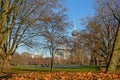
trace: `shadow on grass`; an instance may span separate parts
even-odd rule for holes
[[[12,68],[12,72],[18,73],[19,72],[50,72],[50,69],[44,69],[32,68]]]
[[[11,76],[15,73],[11,73],[7,74],[4,74],[0,75],[0,79],[6,79],[4,80],[11,78],[13,77]]]

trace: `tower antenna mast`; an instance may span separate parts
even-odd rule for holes
[[[76,30],[76,20],[74,20],[74,30]]]

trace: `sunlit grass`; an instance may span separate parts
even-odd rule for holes
[[[55,67],[54,65],[53,72],[96,72],[94,73],[99,72],[100,72],[100,71],[99,67],[101,66],[87,66],[89,65],[85,66],[73,65],[67,66],[69,65],[56,65]],[[37,66],[37,67],[33,65],[29,66],[30,65],[23,65],[25,66],[22,65],[20,66],[11,66],[11,72],[9,73],[24,73],[39,72],[50,72],[50,67],[45,67]],[[116,70],[116,72],[120,72],[120,68],[119,66]],[[0,76],[3,76],[5,74],[1,73],[0,72]],[[105,66],[104,67],[105,69]]]
[[[54,72],[59,72],[63,71],[68,72],[100,72],[100,71],[99,67],[101,66],[77,66],[73,65],[69,66],[64,66],[60,65],[62,66],[56,65],[58,66],[54,66],[53,71]],[[38,67],[33,66],[29,66],[27,65],[25,66],[11,66],[11,71],[14,72],[50,72],[50,67],[44,67],[36,66]],[[119,66],[116,70],[116,72],[120,72],[120,68]]]
[[[94,66],[65,66],[67,67],[63,66],[61,66],[57,67],[59,66],[54,66],[53,71],[54,72],[66,71],[67,72],[97,72],[97,68]],[[27,66],[11,66],[11,70],[14,72],[50,72],[50,68],[48,67],[41,67]]]

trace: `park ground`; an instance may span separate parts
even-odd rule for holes
[[[97,66],[78,66],[75,65],[71,66],[63,66],[61,67],[55,66],[52,72],[51,73],[49,67],[42,67],[36,66],[38,67],[32,66],[11,66],[11,73],[10,73],[6,75],[7,74],[2,74],[1,72],[0,76],[0,80],[120,80],[120,68],[117,68],[116,72],[112,73],[105,73],[101,72],[99,68],[101,66],[95,67]]]

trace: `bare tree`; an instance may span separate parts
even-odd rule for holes
[[[110,55],[109,53],[111,52],[112,48],[111,46],[113,45],[113,37],[115,32],[113,31],[114,27],[110,26],[111,25],[106,23],[108,22],[104,22],[104,20],[102,24],[101,25],[99,21],[100,21],[102,22],[100,18],[97,17],[97,19],[96,17],[94,21],[94,19],[92,20],[89,19],[89,20],[86,31],[80,33],[82,34],[80,35],[81,41],[81,46],[85,46],[82,48],[86,47],[88,51],[92,52],[91,53],[91,57],[92,55],[91,59],[93,57],[94,60],[96,65],[98,64],[97,57],[101,56],[102,57],[103,57],[106,62],[108,62]]]
[[[43,45],[45,49],[48,49],[51,56],[51,70],[52,72],[54,61],[53,63],[54,57],[54,56],[57,50],[60,46],[62,43],[63,45],[64,39],[63,39],[65,34],[66,33],[64,33],[66,29],[67,25],[66,19],[66,15],[62,12],[64,12],[64,10],[61,12],[55,13],[50,16],[52,16],[54,17],[52,17],[52,19],[50,21],[45,23],[45,28],[42,34],[42,35],[44,39],[42,40],[45,40],[41,43],[45,43]],[[53,15],[54,15],[56,16],[53,16]]]
[[[88,19],[89,21],[88,27],[87,29],[89,30],[86,30],[86,34],[84,34],[84,41],[85,39],[84,43],[91,52],[96,54],[96,53],[103,57],[104,57],[104,58],[109,65],[109,68],[106,70],[110,71],[110,72],[115,70],[119,61],[119,56],[118,52],[119,44],[118,45],[119,38],[118,40],[119,32],[120,16],[120,6],[120,2],[116,0],[97,0],[95,6],[96,13],[94,17],[92,19]]]
[[[119,46],[120,42],[119,44],[120,40],[119,38],[120,34],[120,13],[119,15],[120,11],[120,1],[116,0],[109,0],[111,1],[108,0],[106,1],[101,2],[105,4],[103,7],[104,7],[105,9],[106,7],[109,12],[109,14],[106,10],[105,14],[106,12],[106,16],[110,16],[112,20],[114,23],[113,25],[115,25],[116,29],[115,33],[116,32],[115,34],[113,46],[111,55],[110,56],[109,64],[107,69],[106,72],[114,72],[117,67],[118,64],[120,59],[120,54],[119,53],[120,49],[119,51],[120,45]]]
[[[110,49],[110,47],[107,49],[112,51],[108,52],[109,53],[108,62],[109,65],[107,65],[108,67],[106,70],[106,72],[110,72],[115,71],[116,68],[118,64],[120,58],[118,52],[119,52],[119,48],[120,48],[118,41],[119,43],[118,35],[119,37],[119,28],[120,24],[119,26],[120,22],[120,13],[119,15],[120,11],[120,4],[119,6],[120,2],[117,0],[97,0],[96,5],[97,14],[101,14],[102,16],[100,17],[104,19],[101,21],[105,21],[103,23],[105,24],[107,29],[109,29],[108,25],[111,27],[112,26],[116,27],[112,30],[114,31],[112,46]],[[109,43],[111,40],[111,36],[108,36]],[[107,32],[111,34],[111,31]],[[110,46],[110,44],[107,45]]]
[[[2,67],[1,68],[3,72],[10,71],[5,69],[9,69],[9,62],[11,59],[11,55],[13,55],[17,48],[22,45],[27,45],[28,47],[27,40],[31,41],[30,39],[34,37],[38,31],[35,27],[36,26],[44,21],[47,21],[49,17],[49,15],[47,13],[48,10],[56,7],[58,3],[58,1],[56,0],[30,0],[32,1],[26,0],[0,0],[0,56],[2,60],[2,64],[1,62]],[[37,31],[32,31],[35,30]]]

